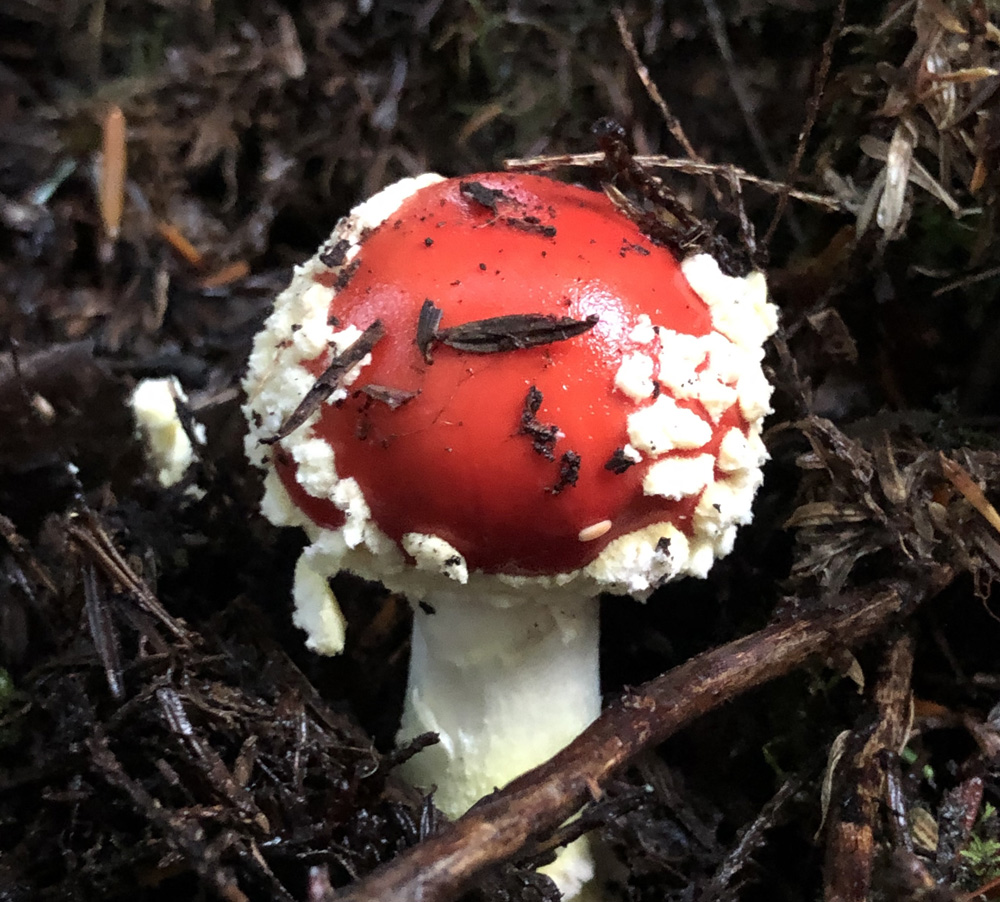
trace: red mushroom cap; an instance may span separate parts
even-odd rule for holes
[[[410,533],[438,537],[462,555],[469,571],[530,576],[570,573],[591,563],[613,541],[655,523],[669,523],[689,538],[695,530],[696,510],[706,484],[731,478],[734,468],[719,460],[722,440],[734,430],[757,445],[761,410],[751,413],[738,399],[738,374],[717,374],[714,406],[695,391],[675,390],[659,382],[670,336],[712,336],[713,307],[696,293],[671,253],[648,238],[602,194],[527,174],[483,174],[426,185],[403,201],[382,224],[360,236],[360,251],[348,262],[335,234],[311,271],[312,282],[330,289],[328,314],[334,330],[364,330],[379,320],[384,332],[350,383],[302,427],[331,446],[337,478],[356,480],[376,527],[402,547]],[[597,323],[571,338],[481,353],[449,343],[449,329],[512,314]],[[278,445],[272,463],[292,500],[315,525],[335,531],[344,524],[343,502],[333,493],[304,489],[297,477],[297,463]],[[637,454],[633,414],[658,404],[676,419],[686,438],[658,448],[653,439]],[[663,461],[693,461],[677,473],[703,473],[702,479],[661,494],[650,494],[650,468]],[[417,339],[422,309],[429,300],[440,313],[438,335],[425,354]],[[326,369],[335,352],[330,350],[302,363],[316,377]],[[712,364],[710,354],[693,355],[691,381]],[[637,364],[637,381],[621,374],[630,355]],[[759,374],[759,348],[749,356]],[[716,335],[717,344],[733,347],[727,338]],[[754,466],[764,454],[755,447]]]

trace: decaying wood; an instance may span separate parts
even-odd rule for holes
[[[888,583],[866,600],[842,597],[833,605],[776,623],[760,631],[705,653],[630,692],[613,704],[579,737],[562,752],[485,799],[443,831],[411,849],[348,890],[325,898],[348,902],[378,902],[389,899],[419,899],[425,902],[445,902],[456,897],[470,881],[494,866],[517,856],[527,844],[550,832],[592,798],[594,792],[612,774],[640,752],[662,742],[685,725],[754,687],[790,672],[815,655],[862,643],[894,618],[901,616],[951,582],[951,569],[939,566],[919,580]]]
[[[942,470],[951,483],[996,531],[1000,533],[1000,515],[994,506],[990,503],[982,489],[975,481],[964,467],[941,453],[939,456]]]
[[[591,131],[604,155],[605,180],[603,186],[606,195],[619,210],[635,222],[642,231],[656,242],[661,243],[682,256],[703,245],[714,232],[714,224],[694,214],[675,193],[637,161],[631,150],[624,127],[613,119],[605,117],[593,124]],[[626,187],[642,201],[634,201],[621,190]]]
[[[887,797],[888,769],[906,741],[912,716],[911,683],[915,640],[909,634],[892,640],[884,653],[879,675],[873,689],[873,710],[866,712],[864,723],[855,729],[847,741],[847,747],[837,766],[840,773],[829,810],[833,813],[829,822],[826,855],[824,896],[825,902],[868,902],[872,884],[872,874],[879,848],[879,831],[881,808]]]

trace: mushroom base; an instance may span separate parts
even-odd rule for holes
[[[551,605],[528,603],[504,606],[437,593],[415,608],[409,681],[399,738],[403,742],[425,732],[437,732],[441,742],[420,752],[403,767],[406,779],[423,788],[438,787],[433,800],[450,817],[458,817],[480,798],[548,759],[580,734],[600,713],[599,659],[599,599],[592,598]],[[593,877],[593,863],[585,847],[568,849],[547,871],[568,899]]]

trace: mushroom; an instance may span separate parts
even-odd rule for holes
[[[436,791],[435,803],[451,817],[564,747],[599,714],[598,597],[602,592],[646,598],[659,584],[686,576],[704,577],[716,559],[731,552],[737,527],[748,522],[767,453],[759,435],[772,392],[761,366],[763,344],[777,326],[762,274],[726,276],[712,257],[701,253],[679,262],[601,194],[534,175],[493,173],[452,180],[429,174],[392,185],[351,211],[314,258],[297,269],[255,342],[246,378],[247,454],[266,474],[262,511],[274,524],[303,526],[310,540],[297,565],[294,584],[295,619],[316,651],[335,654],[344,644],[344,623],[327,578],[346,570],[407,596],[414,608],[412,652],[400,739],[434,730],[441,739],[408,762],[409,780]],[[574,895],[594,874],[589,853],[578,845],[550,870],[566,897]]]

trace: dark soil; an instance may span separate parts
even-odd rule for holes
[[[634,59],[605,3],[302,0],[285,3],[13,0],[0,6],[0,505],[0,899],[323,899],[442,828],[443,817],[394,775],[393,737],[405,679],[409,617],[406,602],[343,575],[334,584],[351,626],[345,655],[327,660],[308,653],[290,618],[290,578],[302,537],[272,528],[256,513],[261,480],[243,459],[239,380],[252,339],[295,262],[308,258],[353,203],[399,177],[432,169],[452,176],[499,168],[506,158],[595,152],[592,123],[607,116],[622,124],[633,150],[720,164],[706,173],[643,165],[694,213],[680,216],[678,245],[707,244],[734,266],[764,266],[783,324],[767,355],[777,392],[766,438],[772,456],[752,524],[706,582],[668,586],[645,605],[609,598],[604,609],[603,679],[608,701],[708,650],[778,622],[846,613],[888,592],[901,600],[887,626],[861,644],[828,628],[820,657],[760,686],[731,666],[732,699],[620,768],[586,816],[614,857],[608,900],[952,900],[1000,895],[1000,623],[990,591],[1000,567],[1000,362],[1000,9],[988,0],[836,4],[827,0],[654,0],[621,8]],[[148,469],[127,403],[139,378],[176,374],[208,436],[185,482],[164,490]],[[435,898],[555,900],[555,888],[531,871],[545,845],[529,844],[503,865]],[[577,164],[559,173],[597,187],[606,170]],[[756,185],[729,167],[779,184]]]

